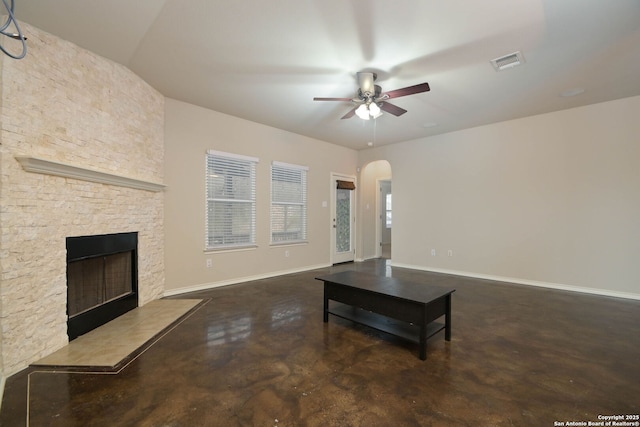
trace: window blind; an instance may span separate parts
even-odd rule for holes
[[[255,245],[256,213],[256,170],[257,158],[225,153],[209,150],[206,157],[206,249],[215,249]]]
[[[307,167],[300,166],[277,162],[273,162],[271,173],[271,240],[272,244],[306,241],[307,237]]]

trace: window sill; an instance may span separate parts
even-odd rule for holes
[[[301,241],[296,241],[278,242],[270,243],[270,247],[274,247],[293,246],[301,246],[308,245],[309,242],[306,240],[299,240]]]
[[[212,248],[208,248],[204,250],[204,254],[205,253],[238,252],[249,251],[257,249],[259,247],[256,245],[251,245],[247,246],[236,246],[230,247]]]

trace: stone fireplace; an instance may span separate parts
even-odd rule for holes
[[[2,110],[2,125],[0,129],[0,300],[0,376],[11,375],[68,344],[68,300],[67,237],[110,235],[137,233],[137,258],[122,255],[119,250],[104,256],[101,272],[92,275],[113,276],[111,264],[130,270],[137,269],[137,276],[131,276],[131,291],[109,285],[97,295],[76,298],[83,304],[72,303],[75,318],[101,300],[142,306],[163,295],[165,283],[164,264],[164,97],[125,67],[25,24],[23,30],[30,35],[29,56],[21,61],[0,60],[0,94]]]
[[[67,259],[67,331],[70,341],[86,333],[133,309],[138,306],[137,257],[138,232],[72,237],[66,237]]]

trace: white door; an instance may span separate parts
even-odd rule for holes
[[[333,206],[332,219],[332,264],[335,264],[354,261],[355,251],[354,239],[355,231],[355,213],[354,208],[355,178],[335,177],[332,180],[334,191],[332,195]]]

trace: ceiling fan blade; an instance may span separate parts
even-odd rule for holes
[[[340,118],[343,119],[347,119],[353,117],[355,114],[356,109],[360,106],[357,106],[353,108],[347,113],[342,117]]]
[[[396,116],[400,116],[408,111],[395,105],[391,104],[387,102],[384,102],[379,105],[381,110]]]
[[[314,97],[313,100],[316,101],[340,101],[351,102],[352,100],[352,98],[332,98]]]
[[[387,92],[383,95],[386,99],[390,99],[419,93],[425,92],[430,90],[429,83],[424,83]]]

